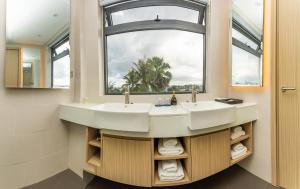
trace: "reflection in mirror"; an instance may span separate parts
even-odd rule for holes
[[[70,4],[69,0],[7,0],[6,31],[7,37],[6,48],[5,85],[8,88],[70,88],[70,56],[69,33],[69,26]]]
[[[264,4],[263,0],[232,0],[232,42],[232,53],[231,57],[232,61],[232,70],[231,68],[232,76],[231,80],[232,82],[232,86],[262,86],[262,80],[263,38],[263,16]]]

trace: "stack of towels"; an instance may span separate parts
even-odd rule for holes
[[[183,169],[181,162],[178,160],[166,160],[164,161],[159,161],[158,164],[158,171],[159,179],[162,181],[176,181],[181,180],[185,177]]]
[[[159,154],[167,156],[170,155],[179,155],[183,153],[184,151],[184,149],[182,145],[178,139],[176,138],[165,138],[163,139],[159,139],[158,146],[158,150]]]
[[[237,159],[243,156],[247,153],[247,147],[242,144],[243,143],[240,143],[233,145],[231,151],[231,158],[234,159],[232,160]]]
[[[233,128],[231,132],[231,139],[233,140],[245,135],[246,134],[242,127],[240,126]]]

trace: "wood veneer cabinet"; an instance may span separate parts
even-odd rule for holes
[[[191,139],[191,148],[192,170],[192,181],[196,181],[205,178],[214,174],[229,167],[230,165],[230,142],[229,129],[221,131],[215,133],[204,135],[193,137]]]
[[[99,129],[87,128],[87,159],[86,157],[87,164],[85,170],[90,173],[113,181],[125,184],[145,187],[160,186],[171,186],[182,185],[201,180],[221,171],[237,163],[250,156],[253,151],[252,137],[253,133],[252,130],[253,124],[251,122],[241,125],[247,134],[234,140],[230,140],[230,129],[227,129],[203,135],[180,137],[178,138],[184,147],[185,152],[181,155],[169,156],[163,156],[159,154],[157,147],[159,138],[133,138],[107,135],[102,133]],[[182,180],[169,182],[167,181],[160,181],[158,174],[157,167],[158,161],[172,159],[180,160],[183,166],[185,176]],[[231,146],[240,142],[248,148],[248,152],[243,156],[235,160],[231,160]]]
[[[102,177],[118,182],[138,186],[142,186],[151,187],[152,179],[152,144],[151,139],[136,139],[120,138],[109,136],[104,135],[102,140],[103,144],[102,154],[103,156],[103,164],[101,174]]]

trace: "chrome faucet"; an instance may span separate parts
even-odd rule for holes
[[[196,103],[197,101],[197,91],[193,85],[192,90],[192,103]]]
[[[125,88],[125,93],[124,91],[125,99],[125,104],[129,104],[130,102],[130,88],[128,84]]]

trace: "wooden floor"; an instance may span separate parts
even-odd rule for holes
[[[276,188],[255,176],[246,171],[238,166],[234,166],[230,168],[202,181],[187,185],[176,187],[164,187],[164,189],[276,189]],[[25,189],[140,189],[142,188],[124,185],[115,183],[104,179],[98,178],[94,178],[91,182],[87,183],[88,178],[83,180],[71,171],[67,170],[63,172],[37,184],[24,188]]]

